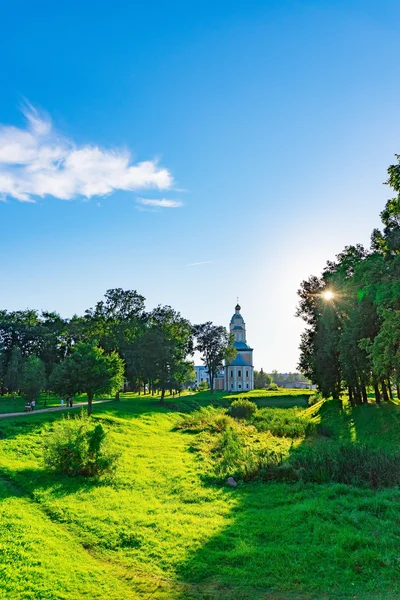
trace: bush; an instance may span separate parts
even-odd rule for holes
[[[366,485],[372,488],[389,487],[400,485],[400,453],[381,448],[372,448],[365,445],[346,443],[333,443],[329,441],[321,441],[313,446],[300,448],[293,453],[289,460],[294,469],[298,471],[302,480],[321,484],[331,482],[358,485]]]
[[[180,429],[186,431],[198,432],[207,429],[218,431],[222,431],[227,425],[229,421],[229,418],[226,414],[225,409],[219,409],[208,406],[209,407],[202,407],[198,410],[183,416],[180,422],[177,424],[176,429]]]
[[[230,428],[221,434],[215,452],[218,456],[216,467],[216,473],[219,477],[224,478],[230,476],[243,481],[249,481],[258,479],[267,481],[277,479],[287,481],[293,481],[297,476],[291,466],[283,464],[283,454],[265,449],[260,452],[255,452],[245,444],[245,438],[243,432],[236,428]]]
[[[92,477],[114,472],[116,467],[117,455],[110,450],[108,440],[108,435],[101,424],[97,423],[87,416],[82,412],[77,416],[64,418],[54,424],[52,429],[48,426],[43,446],[45,466],[70,476],[79,476]]]
[[[229,414],[233,417],[239,419],[248,419],[257,412],[257,405],[253,402],[244,398],[240,398],[237,400],[233,401],[229,409]]]
[[[321,393],[319,392],[309,396],[308,403],[309,406],[312,406],[323,400],[323,397]]]
[[[267,408],[263,409],[259,409],[252,419],[252,423],[259,432],[270,431],[273,436],[280,437],[298,438],[307,436],[314,433],[316,427],[314,422],[310,418],[306,418],[293,409]]]
[[[276,391],[279,389],[278,385],[275,383],[271,383],[269,384],[267,389],[271,390]]]

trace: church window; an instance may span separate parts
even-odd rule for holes
[[[249,384],[248,385],[247,383],[246,388],[249,389]]]
[[[231,377],[233,377],[233,370],[231,370]]]
[[[233,383],[231,383],[231,389],[233,389]]]
[[[241,377],[241,370],[239,370],[238,373],[238,377]]]
[[[242,387],[240,383],[238,386],[239,389],[242,389],[240,388]]]
[[[246,371],[246,377],[250,376],[249,375],[249,371],[247,369]]]

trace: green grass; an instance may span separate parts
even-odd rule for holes
[[[13,399],[11,395],[7,394],[0,397],[0,414],[18,412],[24,412],[26,400],[21,396],[17,396]],[[45,408],[60,407],[60,397],[42,392],[36,405],[36,411]],[[74,397],[74,402],[87,402],[87,397],[85,393]]]
[[[0,420],[0,598],[53,600],[63,598],[182,600],[305,600],[318,599],[397,600],[400,596],[398,545],[400,532],[399,489],[373,490],[337,484],[248,483],[233,489],[209,481],[207,457],[196,451],[202,437],[212,433],[179,431],[176,427],[184,412],[207,403],[205,395],[193,395],[173,400],[162,407],[157,399],[127,394],[120,401],[95,406],[94,417],[110,428],[113,444],[122,454],[116,481],[100,483],[70,478],[45,471],[41,458],[43,424],[62,418],[60,413],[36,414]],[[332,400],[303,410],[304,417],[331,430],[335,439],[365,441],[377,447],[397,448],[400,430],[400,410],[396,405],[364,406],[352,410]],[[272,447],[293,443],[289,438],[277,438],[266,432],[253,432]],[[307,443],[302,437],[294,442]]]

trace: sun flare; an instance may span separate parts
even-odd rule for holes
[[[321,294],[324,300],[329,301],[333,299],[334,297],[334,293],[331,291],[333,290],[327,290],[323,292]]]

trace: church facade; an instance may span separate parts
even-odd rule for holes
[[[247,344],[246,327],[244,320],[240,312],[241,308],[238,303],[235,308],[235,312],[231,319],[229,327],[230,331],[234,338],[234,343],[237,353],[235,359],[224,367],[224,376],[215,380],[215,389],[223,389],[226,391],[234,392],[249,391],[254,389],[253,349]]]

